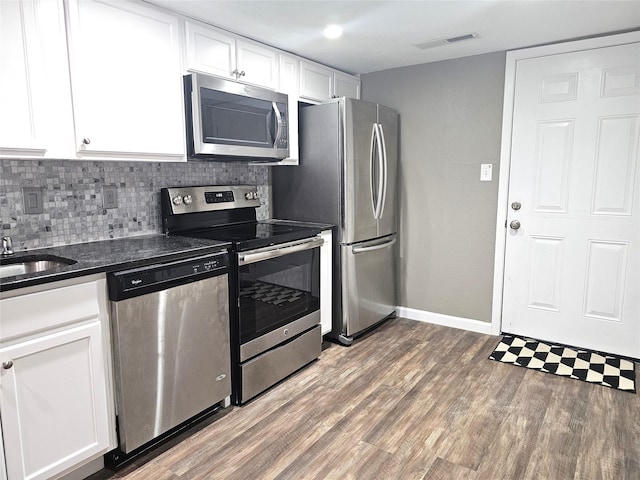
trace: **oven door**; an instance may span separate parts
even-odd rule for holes
[[[244,252],[238,252],[237,290],[238,294],[238,314],[240,345],[240,362],[247,360],[305,331],[320,322],[320,246],[324,243],[320,237],[307,239]]]

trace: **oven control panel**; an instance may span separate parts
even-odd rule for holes
[[[173,215],[249,207],[257,208],[261,204],[256,185],[235,185],[233,186],[207,186],[162,188],[161,193],[164,216],[165,210],[170,209]]]

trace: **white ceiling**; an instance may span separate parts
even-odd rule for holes
[[[397,67],[542,44],[617,31],[640,28],[640,0],[399,0],[383,1],[353,0],[347,1],[315,0],[149,0],[149,2],[338,69],[355,74],[366,73]],[[478,33],[478,38],[424,50],[418,49],[413,45],[434,40],[473,33]],[[322,30],[328,23],[340,23],[344,29],[344,35],[336,40],[323,39]]]

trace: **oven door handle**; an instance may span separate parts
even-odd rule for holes
[[[238,253],[238,265],[241,266],[257,262],[290,254],[314,248],[320,247],[325,241],[321,238],[317,237],[300,242],[296,241],[256,250],[250,252]]]

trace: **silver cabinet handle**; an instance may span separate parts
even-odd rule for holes
[[[92,142],[91,141],[89,137],[84,137],[82,141],[82,142],[84,145],[88,145]]]
[[[13,361],[11,360],[9,360],[2,363],[2,368],[7,370],[12,368],[13,366]]]
[[[512,220],[509,225],[511,229],[516,230],[518,230],[521,226],[521,225],[520,221],[516,220]]]
[[[238,265],[240,266],[286,255],[318,247],[320,247],[325,241],[321,238],[318,237],[301,242],[296,241],[269,247],[254,250],[249,252],[239,253],[238,256]]]

